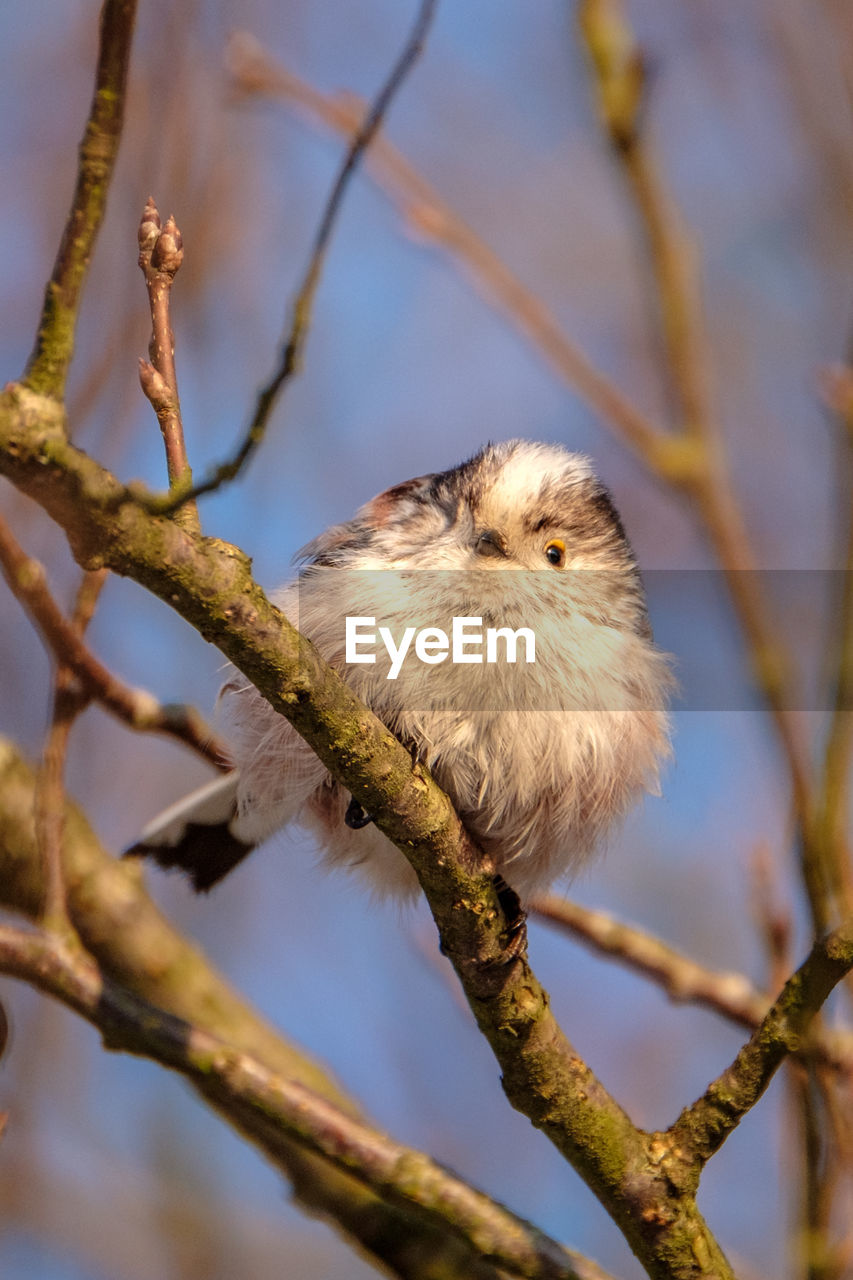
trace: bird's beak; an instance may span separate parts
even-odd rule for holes
[[[475,551],[478,555],[490,557],[506,558],[508,554],[506,542],[503,536],[495,530],[486,530],[479,535],[475,544]]]

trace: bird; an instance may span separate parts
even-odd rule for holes
[[[557,445],[518,440],[489,444],[460,465],[398,484],[365,503],[349,521],[330,527],[298,553],[299,575],[271,598],[448,794],[488,869],[523,902],[580,869],[643,792],[658,794],[661,768],[671,754],[668,706],[675,686],[671,659],[654,644],[640,570],[612,498],[586,457]],[[376,894],[410,900],[419,891],[414,869],[290,725],[235,668],[220,691],[220,714],[236,768],[170,807],[151,823],[127,852],[185,872],[196,890],[208,891],[273,833],[294,824],[311,831],[327,865],[355,870]]]

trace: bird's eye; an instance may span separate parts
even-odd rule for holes
[[[545,545],[545,555],[550,564],[556,567],[561,567],[565,564],[566,548],[565,543],[560,539],[552,539]]]

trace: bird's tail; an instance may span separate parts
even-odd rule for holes
[[[235,833],[239,771],[235,770],[212,781],[172,805],[145,827],[138,841],[125,851],[124,857],[150,857],[165,869],[180,869],[188,876],[197,892],[208,891],[250,853],[255,845],[239,838]]]

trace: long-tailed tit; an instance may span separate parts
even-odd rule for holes
[[[586,459],[556,446],[513,441],[488,447],[454,469],[407,481],[373,498],[347,523],[332,527],[304,549],[301,578],[272,597],[362,700],[428,768],[449,797],[491,866],[524,899],[576,868],[642,792],[657,790],[659,763],[670,751],[666,707],[672,684],[668,661],[653,645],[640,576],[617,511]],[[237,769],[175,805],[149,826],[132,850],[186,871],[198,889],[208,889],[260,842],[292,822],[310,829],[330,864],[359,868],[380,891],[406,896],[418,888],[412,867],[331,776],[303,739],[238,672],[223,687],[222,704]]]

